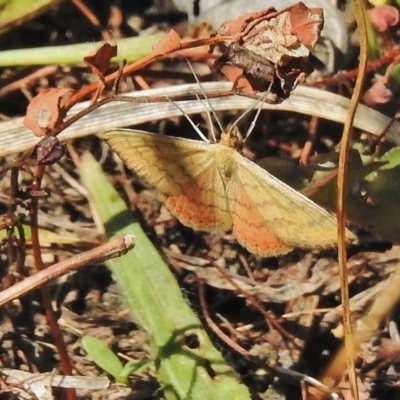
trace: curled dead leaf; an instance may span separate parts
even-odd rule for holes
[[[181,37],[180,36],[175,30],[171,29],[153,48],[153,53],[162,55],[171,53],[180,49],[181,45],[180,44]]]
[[[64,155],[65,151],[65,145],[59,141],[57,137],[51,136],[46,136],[37,143],[33,148],[26,152],[14,162],[14,167],[30,166],[45,165],[49,165],[53,164],[59,160]]]
[[[63,157],[65,153],[65,145],[59,142],[58,137],[49,136],[42,139],[33,149],[29,156],[24,160],[23,164],[32,166],[35,165],[50,165],[56,163],[59,159]]]
[[[291,8],[290,16],[291,34],[297,37],[299,43],[300,43],[310,50],[314,47],[320,35],[324,24],[323,13],[322,9],[318,8],[309,8],[300,2]]]
[[[218,30],[218,34],[224,36],[230,36],[239,35],[243,34],[245,30],[249,23],[258,19],[267,17],[271,17],[277,14],[276,8],[268,8],[268,9],[252,13],[247,13],[238,17],[237,19],[233,20],[229,20],[223,23]]]
[[[223,23],[219,31],[220,35],[232,35],[232,41],[224,42],[222,55],[214,65],[223,71],[223,65],[230,65],[242,69],[244,78],[249,82],[252,91],[271,91],[275,96],[276,102],[280,102],[289,95],[299,82],[303,81],[308,74],[313,71],[310,59],[310,51],[318,40],[324,22],[322,8],[309,8],[301,2],[279,12],[272,8],[254,13],[246,14],[233,21]]]
[[[68,110],[65,107],[67,100],[71,97],[74,92],[72,89],[64,88],[65,89],[52,88],[41,91],[36,97],[34,97],[28,106],[26,115],[24,119],[24,125],[29,129],[37,136],[45,136],[61,123],[65,117]]]
[[[56,162],[61,158],[62,158],[65,152],[65,148],[63,144],[61,144],[57,138],[52,136],[50,136],[43,139],[35,146],[35,150],[33,154],[36,156],[36,165],[48,165],[52,164]]]
[[[92,73],[96,75],[101,79],[104,79],[104,74],[110,65],[110,60],[117,55],[117,45],[112,45],[108,43],[105,43],[91,55],[84,57],[84,61],[88,66]]]

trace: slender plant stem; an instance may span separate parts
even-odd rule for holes
[[[72,364],[68,354],[66,345],[52,305],[52,298],[48,284],[43,284],[40,288],[47,322],[54,340],[60,359],[61,367],[64,375],[72,375]],[[39,236],[38,220],[39,202],[39,196],[32,196],[31,225],[31,236],[34,260],[36,270],[41,271],[45,270],[45,267],[42,258]],[[35,178],[32,187],[32,192],[40,192],[41,188],[41,184],[45,168],[42,166],[38,166],[35,172]],[[76,400],[76,394],[75,389],[71,388],[66,390],[68,400]]]
[[[354,358],[356,351],[353,336],[350,314],[350,307],[348,286],[347,263],[345,228],[345,201],[347,174],[347,165],[349,157],[349,151],[354,120],[358,105],[362,92],[368,58],[368,54],[367,31],[365,18],[366,12],[363,0],[354,0],[356,18],[360,34],[360,49],[359,70],[344,127],[340,150],[340,155],[338,173],[337,207],[338,227],[338,248],[339,268],[341,291],[341,298],[343,306],[343,321],[345,336],[345,350],[348,368],[351,394],[351,398],[355,400],[359,400],[357,381]]]
[[[45,269],[0,292],[0,306],[5,304],[30,292],[40,286],[59,277],[64,274],[85,266],[91,263],[98,263],[124,254],[134,247],[134,241],[132,235],[125,235],[113,239],[93,249],[78,254],[60,262],[52,265]]]

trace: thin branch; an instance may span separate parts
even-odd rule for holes
[[[134,247],[133,235],[126,235],[113,239],[106,243],[95,248],[74,256],[51,266],[29,277],[7,289],[0,292],[0,306],[1,306],[34,290],[38,287],[66,273],[80,268],[92,263],[97,263],[115,257],[123,255]]]
[[[358,105],[361,97],[363,84],[365,79],[368,56],[367,30],[366,25],[366,11],[363,0],[354,0],[356,18],[360,34],[360,51],[359,70],[344,127],[340,150],[340,155],[338,173],[337,209],[338,225],[338,247],[339,269],[341,289],[341,298],[343,306],[343,321],[345,336],[344,342],[349,376],[351,396],[353,400],[358,400],[359,398],[354,356],[356,352],[351,321],[350,304],[348,286],[347,263],[345,227],[345,201],[347,174],[347,165],[349,157],[349,151],[354,120]]]

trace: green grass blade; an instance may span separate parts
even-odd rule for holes
[[[124,367],[122,363],[119,359],[109,347],[103,342],[97,338],[92,336],[87,335],[82,338],[82,346],[96,364],[121,383],[127,384],[127,378],[126,376],[121,379],[119,379]]]
[[[121,291],[136,321],[149,334],[151,347],[157,371],[157,376],[168,400],[183,399],[187,400],[224,399],[250,400],[250,395],[247,388],[239,382],[236,375],[210,341],[200,322],[183,298],[179,287],[163,258],[145,234],[115,190],[107,180],[95,160],[87,152],[82,159],[80,170],[82,180],[89,193],[92,205],[103,223],[108,237],[127,233],[135,235],[135,249],[123,257],[108,261],[114,277],[121,287]],[[188,345],[189,338],[194,339],[195,345]]]
[[[57,6],[62,0],[0,0],[0,35],[32,19],[48,10]]]
[[[69,45],[24,49],[9,50],[0,52],[0,67],[10,66],[43,65],[49,65],[53,64],[60,65],[69,65],[82,64],[84,57],[90,55],[104,44],[104,42],[98,42],[94,43],[86,43]],[[152,34],[152,35],[121,39],[109,43],[118,45],[118,55],[112,59],[114,63],[125,59],[129,62],[133,62],[147,55],[152,51],[152,47],[161,39],[162,34]]]

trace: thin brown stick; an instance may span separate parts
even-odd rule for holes
[[[71,0],[71,1],[81,12],[88,20],[91,24],[99,28],[100,28],[101,25],[99,20],[95,14],[80,0]]]
[[[343,324],[345,335],[344,343],[350,384],[351,398],[355,400],[359,399],[357,379],[355,365],[356,344],[354,342],[354,338],[351,321],[349,292],[348,287],[347,258],[346,246],[345,223],[346,206],[345,202],[347,174],[347,166],[349,158],[349,152],[353,127],[353,123],[361,95],[366,73],[366,67],[368,59],[368,50],[366,20],[366,8],[363,0],[354,0],[356,19],[360,34],[360,52],[359,69],[353,94],[350,102],[348,114],[344,124],[342,142],[341,142],[338,172],[337,207],[338,231],[338,255],[341,293],[341,299],[343,306]]]
[[[216,45],[227,40],[232,40],[232,36],[218,36],[218,37],[199,39],[185,42],[181,42],[179,50],[170,51],[163,54],[153,52],[137,61],[128,65],[123,69],[122,76],[126,76],[164,57],[173,55],[179,51],[195,47]],[[70,98],[67,103],[66,108],[67,109],[71,108],[72,106],[86,98],[91,94],[95,92],[99,86],[99,82],[95,82],[79,91]],[[104,78],[104,83],[108,83],[112,82],[120,75],[120,71],[116,71]]]
[[[371,72],[379,70],[385,66],[397,61],[400,56],[400,46],[397,46],[388,51],[387,54],[376,60],[368,61],[366,68],[366,73]],[[343,79],[351,79],[356,78],[359,72],[359,67],[348,71],[342,71],[332,76],[324,78],[321,80],[309,86],[318,87],[330,86],[338,83]]]
[[[309,136],[303,147],[299,161],[300,165],[307,166],[309,163],[310,156],[311,156],[314,150],[314,147],[316,139],[318,127],[320,119],[318,117],[312,116],[310,121],[309,128]]]
[[[52,303],[52,298],[49,286],[45,283],[40,288],[43,303],[45,310],[46,319],[56,347],[60,360],[61,368],[64,375],[72,375],[73,367],[67,351],[67,347],[55,314]],[[36,270],[45,272],[45,266],[43,262],[40,244],[39,235],[38,213],[39,211],[39,197],[33,195],[31,202],[31,236],[34,262]],[[45,170],[44,166],[38,166],[35,171],[35,175],[32,187],[32,192],[40,192],[41,184]],[[68,400],[76,400],[76,393],[74,389],[66,389],[66,392]]]
[[[18,184],[19,172],[18,168],[11,168],[10,181],[10,189],[9,204],[7,213],[6,224],[8,244],[7,249],[9,253],[8,258],[10,265],[14,264],[17,272],[22,275],[24,271],[26,252],[26,245],[25,234],[21,222],[16,214],[18,198],[19,182]],[[15,230],[18,230],[18,240],[15,236]]]
[[[391,119],[382,131],[381,134],[376,137],[373,142],[370,146],[370,149],[371,153],[377,154],[377,150],[379,147],[379,145],[390,130],[398,118],[398,117],[397,113],[395,116],[391,118]]]
[[[7,95],[22,88],[24,88],[31,84],[35,81],[44,77],[50,75],[54,73],[58,70],[59,66],[46,66],[35,71],[22,78],[10,83],[10,84],[3,86],[0,90],[0,98]]]
[[[215,324],[210,315],[208,311],[207,305],[205,300],[204,289],[204,283],[200,280],[198,280],[198,289],[200,305],[202,310],[203,315],[210,329],[222,340],[229,346],[234,350],[245,357],[249,357],[250,353],[235,342],[227,335]]]
[[[181,95],[171,98],[167,98],[164,96],[140,97],[135,97],[120,95],[109,94],[105,97],[96,101],[95,103],[91,104],[86,108],[75,114],[67,120],[62,123],[55,128],[51,133],[52,136],[56,136],[84,116],[99,108],[107,103],[116,102],[141,103],[163,102],[167,102],[173,100],[184,100],[189,96],[185,95]],[[227,91],[222,91],[213,93],[208,96],[208,98],[229,96],[233,95],[232,89]]]
[[[85,266],[91,263],[97,263],[115,257],[123,255],[134,247],[134,240],[132,235],[125,235],[111,240],[108,242],[95,248],[76,255],[68,259],[55,264],[29,277],[7,289],[0,292],[0,306],[5,304],[30,292],[38,287],[67,273]]]

